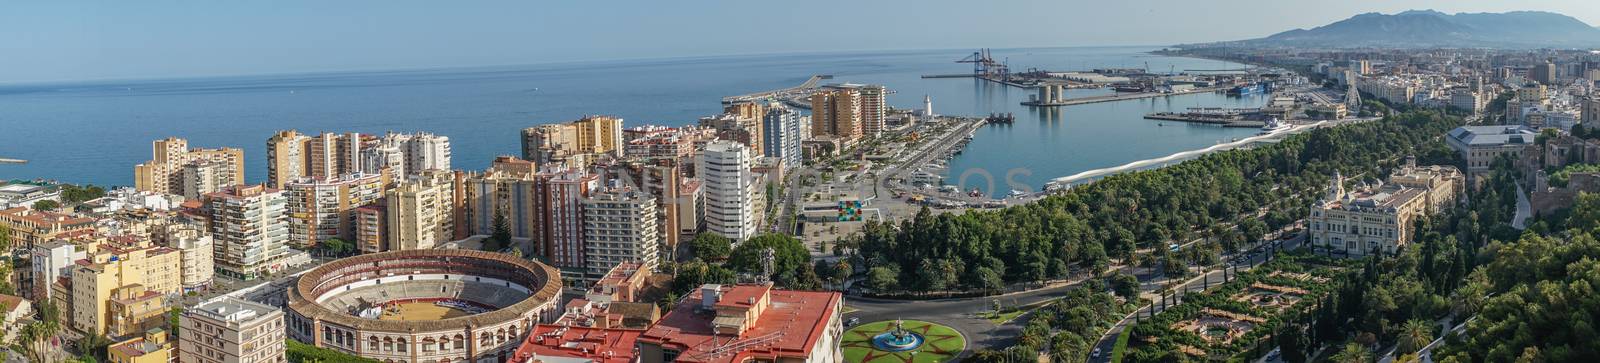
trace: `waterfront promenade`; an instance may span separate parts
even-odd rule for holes
[[[1047,183],[1046,190],[1058,189],[1084,181],[1128,171],[1147,168],[1185,160],[1214,152],[1234,149],[1258,143],[1269,143],[1276,142],[1291,135],[1317,128],[1342,124],[1371,121],[1378,118],[1366,118],[1328,121],[1320,121],[1312,124],[1298,125],[1290,129],[1266,135],[1253,136],[1226,143],[1219,144],[1201,149],[1178,152],[1167,156],[1136,161],[1113,167],[1090,170],[1067,176],[1056,178]]]

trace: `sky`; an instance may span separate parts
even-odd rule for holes
[[[523,0],[439,1],[435,0],[87,1],[18,0],[0,3],[0,84],[59,81],[453,67],[651,58],[831,51],[1129,45],[1157,45],[1255,38],[1290,29],[1315,27],[1361,13],[1432,9],[1448,13],[1536,10],[1567,14],[1592,25],[1600,24],[1600,8],[1590,0],[1313,0],[818,0],[796,1],[730,0]]]

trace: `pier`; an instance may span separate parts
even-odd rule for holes
[[[1211,87],[1209,88],[1198,88],[1184,91],[1166,92],[1148,92],[1125,94],[1118,94],[1072,98],[1046,97],[1020,103],[1025,106],[1042,107],[1055,107],[1117,101],[1167,96],[1221,91],[1223,87]],[[1056,91],[1051,94],[1058,94]]]
[[[976,78],[1005,85],[1020,88],[1034,88],[1039,86],[1037,85],[1029,84],[1018,82],[1007,77],[1003,77],[995,75],[981,74],[933,74],[931,75],[922,75],[921,78],[927,79],[950,78]]]
[[[1212,117],[1188,114],[1167,112],[1162,112],[1145,115],[1143,118],[1153,120],[1174,121],[1220,125],[1224,127],[1245,127],[1256,128],[1263,127],[1266,122],[1258,121],[1253,121],[1230,117]]]
[[[820,81],[833,78],[833,75],[813,75],[800,85],[784,89],[765,91],[735,96],[724,97],[722,101],[725,104],[743,101],[749,101],[769,99],[785,99],[789,97],[804,93],[808,93],[817,87]]]

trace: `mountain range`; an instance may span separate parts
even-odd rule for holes
[[[1447,14],[1430,10],[1413,10],[1394,14],[1368,13],[1311,29],[1296,29],[1275,34],[1264,38],[1227,42],[1236,45],[1258,46],[1338,48],[1372,47],[1385,48],[1499,48],[1516,49],[1539,48],[1579,48],[1600,47],[1600,29],[1568,16],[1552,12],[1523,11],[1500,13],[1467,13]]]

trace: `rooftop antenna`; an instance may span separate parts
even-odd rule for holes
[[[774,249],[769,247],[764,249],[762,253],[761,262],[762,273],[755,278],[758,283],[770,283],[770,277],[773,273],[775,262],[775,253]]]

